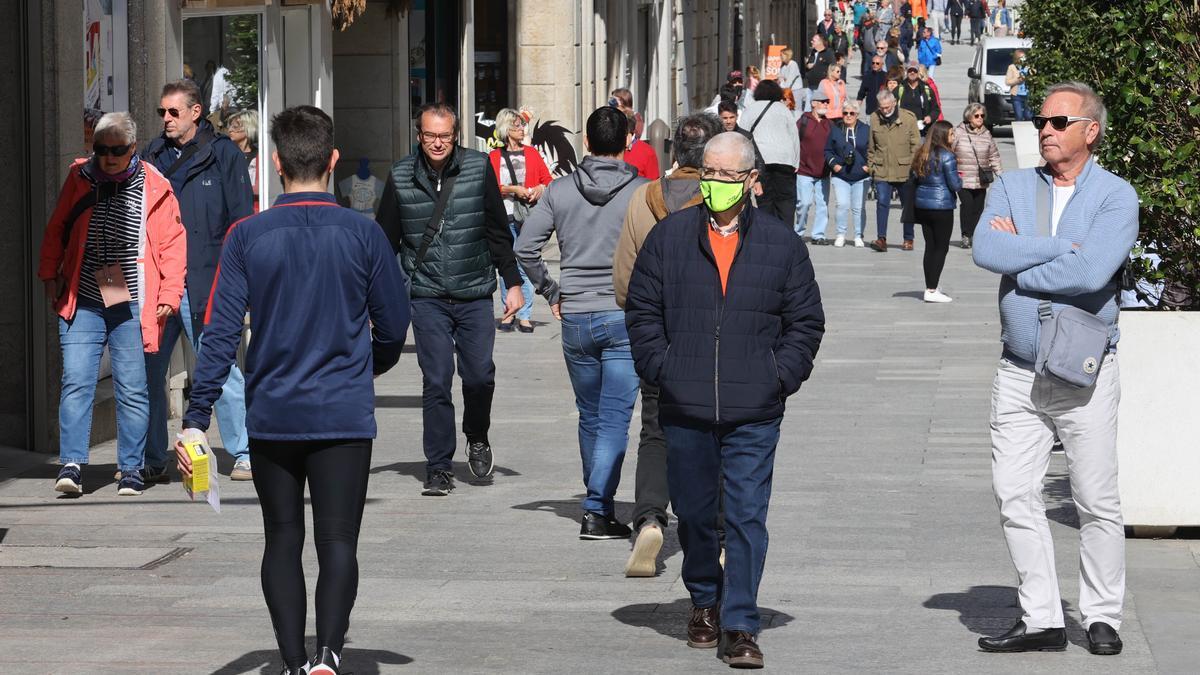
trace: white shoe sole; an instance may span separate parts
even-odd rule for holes
[[[657,570],[657,557],[662,548],[663,540],[663,532],[659,526],[644,526],[638,534],[631,554],[625,567],[625,577],[655,577]]]
[[[58,479],[55,485],[55,491],[67,494],[82,494],[82,486],[76,483],[72,480],[68,478]]]
[[[132,488],[120,488],[118,491],[118,496],[140,496],[143,492]]]

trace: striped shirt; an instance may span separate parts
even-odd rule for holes
[[[106,264],[119,263],[132,299],[137,302],[139,296],[137,264],[145,178],[144,169],[139,168],[137,172],[123,183],[118,184],[116,192],[112,197],[102,197],[92,210],[80,276],[79,295],[98,304],[104,302],[94,273]]]

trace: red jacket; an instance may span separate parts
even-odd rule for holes
[[[143,219],[137,260],[141,323],[144,352],[158,352],[165,319],[156,319],[158,305],[168,305],[177,313],[183,292],[186,269],[186,234],[182,225],[178,204],[168,181],[149,163],[142,161],[145,178],[143,200]],[[85,209],[74,222],[65,251],[61,240],[65,221],[76,202],[91,189],[91,183],[79,173],[88,160],[80,159],[74,162],[61,191],[57,205],[47,224],[41,249],[38,277],[45,281],[61,276],[66,280],[66,292],[54,303],[57,314],[65,320],[73,319],[77,303],[80,275],[92,208]]]
[[[524,187],[532,187],[536,185],[547,185],[553,180],[547,167],[539,152],[533,147],[526,145],[523,149],[525,161],[525,168]],[[501,149],[497,148],[489,153],[492,166],[500,186],[511,185],[511,179],[506,166],[502,166]]]
[[[649,144],[641,140],[636,140],[630,149],[625,152],[624,157],[625,162],[636,168],[639,176],[651,180],[660,178],[660,171],[657,154]]]
[[[819,118],[811,112],[806,112],[796,123],[797,133],[801,134],[800,144],[801,152],[797,174],[813,178],[822,178],[827,177],[829,169],[825,161],[825,148],[826,142],[832,130],[832,123],[826,118]]]

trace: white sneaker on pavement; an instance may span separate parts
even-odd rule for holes
[[[855,237],[854,246],[857,248],[865,248],[865,243],[861,236]]]
[[[923,301],[930,303],[947,303],[952,302],[952,298],[940,291],[940,289],[929,290],[927,289],[924,293]]]
[[[845,237],[842,235],[838,235],[833,245],[836,247],[844,247],[845,243]]]

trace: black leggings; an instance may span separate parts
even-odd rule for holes
[[[941,274],[943,270],[953,229],[954,209],[944,210],[931,210],[916,208],[915,213],[916,220],[921,224],[926,244],[924,254],[923,265],[926,289],[937,289]]]
[[[952,41],[957,43],[961,38],[961,30],[963,15],[955,15],[951,14],[948,22],[950,27],[951,39]]]
[[[301,558],[305,536],[304,485],[308,477],[319,571],[316,589],[316,618],[317,644],[341,653],[358,586],[357,543],[368,484],[372,439],[313,441],[271,441],[250,439],[254,484],[263,511],[265,546],[261,569],[261,583],[282,657],[289,668],[298,668],[306,662],[304,639],[307,595]]]
[[[964,188],[957,193],[961,201],[960,214],[960,227],[963,236],[972,237],[985,205],[987,188],[971,189]]]

